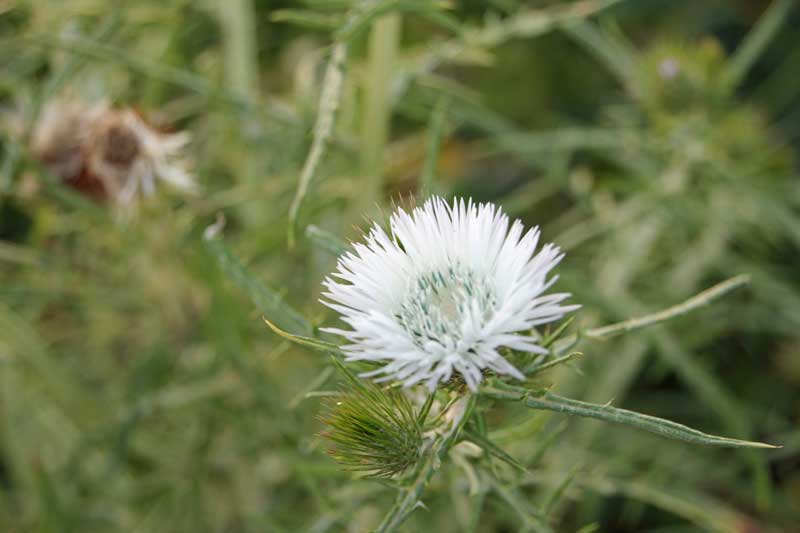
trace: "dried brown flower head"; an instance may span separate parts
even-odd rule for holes
[[[90,105],[85,103],[56,101],[45,108],[34,130],[32,140],[32,152],[57,178],[82,192],[99,199],[108,199],[122,205],[132,205],[140,195],[153,195],[156,180],[160,179],[180,189],[192,192],[196,186],[180,155],[190,136],[184,132],[172,134],[161,132],[148,125],[138,113],[129,108],[113,108],[104,103]]]

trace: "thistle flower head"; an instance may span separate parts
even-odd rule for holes
[[[389,234],[375,223],[363,243],[354,244],[354,250],[340,257],[335,273],[324,281],[323,303],[339,312],[351,330],[327,327],[326,331],[343,336],[351,343],[343,347],[348,359],[385,363],[381,367],[362,376],[403,382],[406,387],[423,382],[431,389],[458,373],[471,390],[477,390],[486,370],[523,379],[523,375],[498,352],[503,347],[526,352],[547,353],[539,344],[535,327],[556,320],[577,307],[560,305],[569,295],[565,293],[544,294],[558,278],[547,276],[564,256],[556,246],[548,243],[537,252],[539,233],[537,227],[525,232],[520,220],[510,224],[508,217],[492,203],[478,204],[455,199],[451,206],[440,198],[434,198],[409,213],[399,208],[391,217]]]
[[[140,195],[151,195],[155,190],[155,182],[159,179],[183,190],[193,190],[195,185],[180,154],[189,139],[186,133],[166,134],[151,127],[131,108],[113,108],[106,103],[90,104],[73,101],[54,101],[45,108],[34,130],[32,141],[32,150],[54,175],[73,187],[99,198],[109,198],[121,205],[131,205]]]

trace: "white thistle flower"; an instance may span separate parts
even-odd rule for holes
[[[431,390],[458,372],[473,392],[482,381],[484,369],[524,380],[523,374],[498,353],[501,348],[544,354],[534,327],[556,320],[580,306],[560,304],[570,295],[566,293],[544,294],[558,278],[546,276],[564,258],[558,247],[549,243],[536,252],[540,231],[535,227],[523,235],[523,224],[518,220],[509,226],[509,218],[495,205],[454,200],[452,206],[440,198],[434,198],[409,213],[399,208],[390,218],[390,235],[375,223],[366,237],[366,243],[353,244],[355,250],[340,257],[336,272],[324,281],[324,304],[341,313],[341,317],[352,329],[325,328],[325,331],[343,336],[351,343],[343,347],[349,361],[370,361],[386,363],[381,368],[362,374],[363,378],[381,376],[377,381],[399,380],[407,387],[424,381]]]

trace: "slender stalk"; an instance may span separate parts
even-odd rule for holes
[[[253,0],[218,0],[218,14],[224,36],[224,52],[226,83],[231,91],[252,102],[256,100],[258,84],[258,73],[256,35],[256,21]]]
[[[362,158],[361,162],[362,174],[365,178],[364,188],[360,208],[363,212],[379,199],[383,182],[385,146],[388,140],[391,115],[391,97],[390,92],[393,75],[396,67],[401,28],[401,16],[396,12],[381,17],[372,24],[369,37],[364,109],[361,136]]]
[[[707,289],[679,304],[655,313],[613,324],[585,331],[582,335],[592,338],[605,338],[649,326],[690,312],[698,308],[709,304],[716,299],[750,282],[750,275],[743,274],[736,276]]]
[[[284,301],[280,294],[263,283],[245,267],[239,259],[228,248],[219,236],[224,224],[224,218],[220,217],[216,223],[205,230],[203,241],[207,251],[216,261],[220,269],[235,285],[248,294],[253,304],[266,316],[273,320],[283,328],[296,333],[310,334],[313,330],[311,324],[297,311]]]
[[[425,487],[438,469],[455,443],[462,428],[469,418],[476,401],[476,396],[471,395],[462,398],[453,405],[448,413],[452,416],[449,428],[446,432],[434,438],[424,458],[416,468],[411,483],[400,491],[392,507],[385,516],[375,532],[379,533],[387,533],[396,530],[417,506],[421,503],[419,499]]]
[[[566,355],[545,361],[541,363],[534,363],[523,369],[523,373],[529,376],[531,376],[537,373],[567,362],[573,358],[582,355],[580,352],[573,352]]]
[[[739,85],[758,58],[776,35],[783,24],[790,19],[788,15],[796,0],[775,0],[770,6],[754,27],[748,34],[731,59],[723,80],[723,84],[728,90],[732,90]]]
[[[449,98],[443,96],[437,102],[431,114],[427,132],[427,146],[425,162],[420,176],[419,187],[421,193],[423,197],[427,198],[433,193],[434,181],[436,177],[441,145],[443,139],[445,127],[445,120],[449,104]]]
[[[328,142],[332,134],[336,110],[338,109],[344,82],[344,70],[348,52],[348,45],[343,42],[337,42],[333,47],[332,53],[324,77],[317,118],[311,147],[302,169],[297,190],[290,207],[288,237],[289,245],[294,246],[297,219],[302,202],[306,195],[310,184],[315,175],[324,154]]]

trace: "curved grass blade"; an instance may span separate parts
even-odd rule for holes
[[[337,42],[333,47],[331,57],[325,72],[319,104],[319,110],[314,129],[312,144],[302,169],[297,190],[290,206],[289,215],[288,241],[290,248],[294,244],[298,215],[304,199],[324,155],[329,140],[332,135],[336,111],[339,106],[345,75],[345,66],[348,55],[348,45],[343,42]]]
[[[728,90],[732,90],[740,84],[762,53],[777,34],[783,24],[789,20],[789,12],[795,4],[795,0],[775,0],[748,34],[731,59],[723,79],[723,84]]]
[[[602,327],[588,330],[584,332],[585,337],[598,338],[606,338],[649,326],[687,313],[710,303],[714,300],[750,282],[750,275],[743,274],[731,278],[703,291],[679,304],[658,312]]]
[[[580,352],[571,352],[571,353],[537,364],[532,364],[523,369],[524,374],[529,377],[535,374],[567,362],[574,358],[583,354]]]
[[[310,225],[306,227],[305,234],[306,238],[308,239],[319,248],[329,253],[334,256],[339,256],[346,252],[348,248],[347,243],[343,241],[333,234],[314,225]]]
[[[293,343],[326,353],[332,353],[343,357],[343,355],[338,346],[332,343],[324,341],[307,336],[299,335],[290,333],[282,329],[265,317],[262,317],[267,326],[274,332],[285,339]]]
[[[392,12],[402,12],[415,14],[447,29],[456,34],[460,34],[461,28],[458,20],[446,14],[440,9],[447,4],[440,2],[432,2],[428,0],[383,0],[363,8],[354,10],[353,14],[337,33],[337,41],[350,42],[364,32],[377,18]]]
[[[464,434],[465,438],[482,448],[486,453],[499,459],[513,467],[521,472],[526,472],[527,470],[525,466],[508,453],[486,437],[482,435],[478,432],[465,429]]]
[[[224,225],[224,218],[220,218],[217,223],[207,228],[203,240],[206,248],[215,259],[221,270],[241,289],[246,292],[257,308],[281,328],[297,334],[310,334],[313,330],[311,324],[298,312],[286,303],[278,293],[265,285],[246,269],[239,259],[230,251],[218,235]]]

